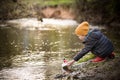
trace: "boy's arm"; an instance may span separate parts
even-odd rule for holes
[[[95,38],[91,39],[85,43],[85,47],[77,54],[75,55],[73,59],[76,61],[77,61],[90,51],[91,51],[91,50],[97,42],[97,39],[93,39]]]
[[[86,46],[86,47],[82,49],[82,51],[75,55],[73,59],[74,60],[72,60],[68,62],[67,61],[67,66],[71,66],[73,63],[77,61],[81,58],[87,53],[90,51],[92,46],[88,46],[90,45]]]
[[[76,61],[77,61],[90,51],[90,47],[89,49],[85,47],[86,48],[81,49],[83,50],[81,51],[75,55],[73,59]]]

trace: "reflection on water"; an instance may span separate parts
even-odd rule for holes
[[[65,28],[61,29],[46,29],[44,28],[32,30],[29,28],[30,29],[25,28],[23,29],[19,29],[11,27],[7,26],[9,27],[0,27],[0,70],[1,68],[0,75],[0,79],[7,80],[53,80],[55,74],[59,73],[61,70],[61,64],[64,57],[69,58],[67,59],[71,58],[71,55],[68,55],[76,51],[80,48],[76,48],[82,44],[80,43],[78,43],[78,39],[73,33],[75,32],[73,31],[75,27],[73,26],[69,26]]]
[[[35,30],[25,28],[23,29],[19,29],[11,27],[7,26],[9,27],[0,27],[0,70],[0,80],[53,80],[55,74],[60,73],[61,69],[61,66],[62,60],[65,56],[67,59],[71,59],[74,54],[75,53],[80,50],[81,47],[83,47],[79,40],[74,34],[74,32],[75,26],[69,26],[65,28],[57,29],[50,29],[46,28],[34,29]],[[114,30],[110,32],[105,32],[109,29],[105,29],[107,30],[104,30],[104,33],[110,37],[116,46],[117,47],[119,47],[119,38],[115,36],[117,32],[115,33],[114,34]],[[119,52],[119,48],[117,48],[117,52]]]

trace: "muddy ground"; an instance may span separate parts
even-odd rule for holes
[[[92,62],[88,63],[84,63],[86,64],[82,67],[80,67],[81,66],[81,62],[79,67],[79,68],[77,68],[80,73],[79,74],[80,79],[77,80],[120,80],[120,76],[119,78],[120,72],[120,58],[118,56],[114,59],[106,59],[105,61],[97,63],[90,63]]]

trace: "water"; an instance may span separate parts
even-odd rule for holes
[[[83,47],[82,43],[80,43],[79,39],[75,36],[74,31],[76,25],[72,25],[72,23],[68,21],[69,22],[62,20],[53,20],[49,19],[51,23],[55,22],[55,24],[54,25],[49,23],[49,25],[46,25],[44,22],[44,26],[40,27],[28,27],[27,23],[25,24],[23,28],[14,28],[18,26],[19,25],[14,25],[15,27],[1,25],[0,30],[0,80],[54,80],[54,76],[59,73],[61,72],[61,67],[62,61],[64,57],[68,60],[71,60],[74,55]],[[119,41],[120,43],[118,36],[120,35],[119,30],[115,32],[113,31],[115,30],[110,28],[104,29],[101,28],[104,33],[112,40],[116,47],[116,52],[120,52],[119,49]],[[48,22],[48,19],[43,19],[47,22]],[[93,28],[95,28],[95,26],[90,27]],[[66,25],[63,23],[67,23]],[[37,25],[39,24],[34,24]],[[60,25],[59,23],[60,21]],[[26,26],[27,24],[27,28]]]

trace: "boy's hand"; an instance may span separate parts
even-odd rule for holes
[[[67,66],[71,66],[75,61],[76,60],[72,60],[68,62],[67,61]]]

